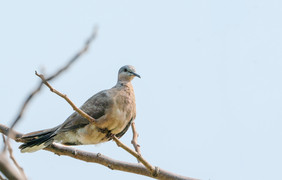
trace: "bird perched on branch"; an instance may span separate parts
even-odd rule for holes
[[[62,124],[50,129],[43,130],[29,133],[22,136],[21,139],[26,142],[20,146],[21,152],[33,152],[42,149],[55,142],[67,145],[76,145],[97,144],[111,140],[111,137],[114,135],[118,138],[122,137],[128,129],[132,122],[136,116],[136,108],[134,90],[131,81],[135,76],[140,78],[140,75],[137,74],[134,67],[129,65],[127,65],[120,68],[118,74],[118,80],[116,85],[110,89],[101,91],[90,98],[82,105],[80,109],[95,119],[99,127],[96,126],[75,112],[68,117]]]

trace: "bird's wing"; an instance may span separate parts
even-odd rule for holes
[[[87,100],[80,108],[83,111],[92,117],[97,120],[98,119],[106,114],[108,109],[112,107],[113,103],[112,97],[111,99],[108,94],[108,90],[104,90],[96,94]],[[73,113],[73,114],[69,116],[65,122],[60,127],[57,132],[63,132],[71,130],[73,130],[84,127],[85,125],[90,124],[88,120],[84,118],[76,112]]]

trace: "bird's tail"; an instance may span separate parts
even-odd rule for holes
[[[34,152],[44,148],[51,144],[54,140],[54,137],[57,135],[53,132],[55,132],[57,128],[51,128],[53,129],[48,129],[34,132],[26,134],[21,137],[21,139],[25,141],[25,143],[19,146],[19,150],[20,148],[22,153],[29,152]]]

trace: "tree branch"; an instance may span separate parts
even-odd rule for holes
[[[92,153],[80,150],[70,147],[64,146],[59,144],[53,143],[53,144],[45,148],[44,150],[52,152],[58,155],[63,155],[67,156],[87,162],[96,163],[103,165],[113,170],[116,170],[138,174],[146,176],[157,179],[170,180],[196,180],[196,179],[179,175],[166,171],[160,168],[159,168],[158,172],[159,172],[157,177],[155,177],[145,167],[138,163],[130,163],[117,160],[110,158],[99,153]],[[12,131],[14,135],[13,139],[18,142],[26,142],[23,140],[19,138],[23,135],[24,134],[14,131]],[[0,133],[5,134],[7,137],[9,129],[9,128],[1,124],[0,125]],[[18,137],[18,138],[14,138],[14,137]]]
[[[86,119],[91,123],[94,123],[97,127],[97,124],[94,118],[93,118],[81,110],[76,106],[75,105],[66,95],[61,93],[52,87],[46,80],[42,74],[38,74],[35,70],[35,74],[39,77],[40,77],[42,81],[50,90],[52,92],[56,94],[64,99],[70,104],[73,109],[74,110],[80,114],[80,115]]]
[[[2,173],[9,179],[22,179],[20,174],[13,168],[9,162],[7,157],[6,156],[4,152],[3,151],[0,155],[0,168]]]
[[[89,37],[86,41],[84,45],[81,50],[74,55],[69,61],[66,65],[61,68],[55,73],[47,78],[45,79],[48,81],[49,81],[60,75],[60,74],[66,70],[77,60],[85,53],[86,53],[94,39],[97,37],[98,28],[99,27],[95,26]]]
[[[141,156],[140,146],[137,142],[137,139],[139,135],[137,132],[134,120],[131,125],[133,136],[132,141],[131,142],[134,147],[136,152]]]
[[[140,155],[136,152],[131,149],[121,142],[117,137],[113,136],[113,140],[115,141],[117,145],[125,150],[132,155],[139,161],[151,172],[154,177],[157,177],[159,172],[158,167],[154,167],[150,164]]]
[[[7,139],[6,141],[3,135],[3,140],[7,147],[10,157],[10,158],[18,170],[22,178],[20,179],[27,180],[27,178],[24,172],[24,170],[18,163],[14,157],[12,148],[9,141]]]

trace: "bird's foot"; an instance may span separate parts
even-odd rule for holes
[[[110,132],[107,134],[107,138],[110,140],[112,140],[115,135],[116,134],[114,134]]]

